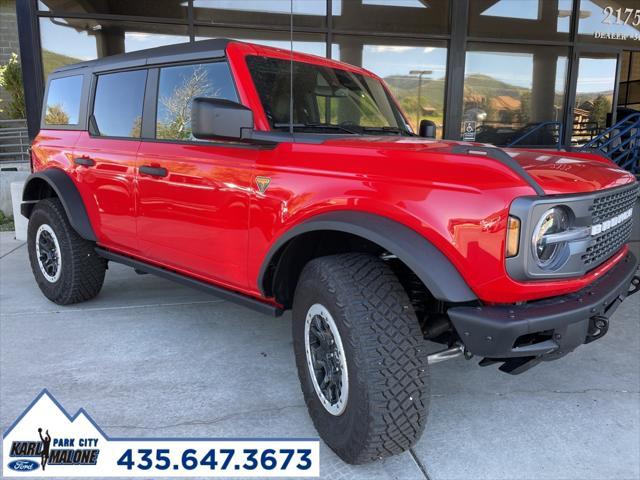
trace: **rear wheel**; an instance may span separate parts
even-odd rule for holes
[[[106,261],[95,253],[95,244],[80,237],[70,224],[63,207],[57,198],[49,198],[40,201],[34,208],[29,220],[28,231],[28,248],[31,267],[38,286],[49,300],[62,305],[75,303],[91,299],[98,294],[103,284],[106,268]]]
[[[364,254],[342,254],[314,259],[303,270],[295,294],[293,309],[293,338],[297,367],[305,400],[314,424],[324,441],[345,461],[356,464],[370,461],[402,452],[414,445],[422,433],[426,423],[429,399],[427,356],[421,331],[407,294],[389,266],[376,257]]]

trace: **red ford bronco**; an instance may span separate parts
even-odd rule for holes
[[[409,449],[425,428],[429,398],[429,364],[458,355],[474,356],[509,373],[519,373],[542,361],[556,359],[606,334],[611,314],[630,292],[638,291],[637,261],[627,248],[638,189],[635,177],[603,157],[588,153],[501,149],[481,144],[431,139],[427,122],[416,136],[384,82],[366,70],[327,59],[228,40],[213,40],[135,52],[59,68],[48,77],[40,131],[32,146],[32,174],[24,187],[22,213],[29,219],[28,250],[35,279],[46,297],[60,305],[89,300],[100,292],[109,260],[199,288],[276,317],[291,308],[294,349],[303,395],[316,428],[328,445],[348,463],[362,463]],[[445,345],[443,350],[429,355],[425,339]]]

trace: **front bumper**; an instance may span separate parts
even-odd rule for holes
[[[493,360],[506,362],[501,369],[510,373],[515,373],[530,367],[533,361],[557,359],[573,350],[580,345],[601,338],[608,330],[608,319],[628,294],[630,285],[636,274],[638,261],[630,252],[604,275],[585,288],[572,294],[527,303],[522,305],[474,306],[451,307],[447,312],[466,349],[473,354]]]

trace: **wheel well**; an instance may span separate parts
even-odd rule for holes
[[[38,200],[46,198],[58,197],[56,192],[48,182],[41,178],[33,178],[26,186],[23,193],[23,201],[29,201]]]
[[[276,252],[265,274],[263,281],[264,292],[268,296],[272,296],[287,309],[291,308],[297,283],[303,268],[310,260],[320,257],[334,254],[355,252],[366,253],[378,256],[387,262],[397,276],[408,295],[422,325],[427,316],[437,312],[444,311],[444,303],[435,299],[424,284],[406,264],[379,245],[367,239],[354,234],[344,232],[327,230],[321,230],[301,234],[288,241]]]

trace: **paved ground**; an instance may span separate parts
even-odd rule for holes
[[[0,234],[0,426],[3,432],[42,388],[47,387],[70,412],[84,406],[110,436],[317,436],[303,404],[293,361],[289,316],[276,320],[152,276],[139,276],[126,267],[111,265],[102,293],[93,301],[70,307],[57,307],[40,294],[30,272],[25,246],[10,239],[10,234]],[[454,360],[433,366],[431,414],[426,434],[412,452],[370,465],[355,467],[344,464],[323,444],[321,471],[323,478],[404,479],[436,479],[638,479],[640,475],[640,294],[621,305],[613,319],[610,333],[597,343],[583,347],[559,362],[544,364],[521,376],[508,376],[491,367],[480,368],[475,361]]]

